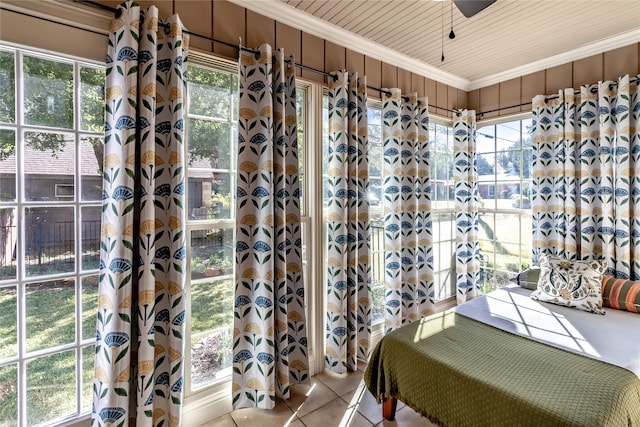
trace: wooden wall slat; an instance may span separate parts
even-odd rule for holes
[[[246,23],[248,31],[247,32],[246,42],[244,44],[248,47],[255,48],[263,44],[268,43],[275,50],[275,43],[276,39],[275,34],[275,21],[272,19],[256,13],[250,10],[246,10]]]
[[[534,96],[542,94],[545,94],[545,80],[546,74],[544,70],[542,70],[537,72],[526,75],[521,78],[522,82],[521,87],[521,98],[520,103],[527,103],[528,105],[522,107],[522,111],[531,111],[531,101]]]
[[[102,34],[90,33],[83,30],[60,24],[43,20],[9,10],[1,10],[0,15],[1,40],[76,56],[93,60],[99,63],[104,62],[107,55],[107,49],[108,37]],[[25,28],[38,28],[38,31],[25,31]],[[48,34],[44,39],[41,34]]]
[[[429,108],[429,112],[435,114],[436,112],[436,105],[438,104],[437,99],[437,85],[436,81],[429,78],[425,78],[425,94],[428,98]]]
[[[213,37],[213,6],[211,2],[205,2],[193,0],[184,0],[174,3],[175,11],[189,31],[209,37]],[[200,37],[190,37],[190,47],[200,49],[209,52],[213,52],[213,43]]]
[[[604,80],[616,80],[621,76],[625,74],[631,74],[632,72],[638,65],[639,56],[638,51],[633,45],[628,46],[609,51],[604,53]]]
[[[515,78],[499,83],[499,108],[504,108],[506,109],[500,111],[499,115],[517,114],[521,111],[520,107],[509,108],[505,108],[514,105],[517,105],[521,103],[521,88],[522,78]]]
[[[346,51],[346,69],[351,73],[357,72],[359,77],[366,76],[365,69],[365,55],[348,49]],[[369,80],[367,75],[367,84],[369,84]]]
[[[417,92],[419,98],[427,96],[425,90],[425,79],[423,76],[413,73],[411,73],[411,92]]]
[[[448,110],[452,110],[457,107],[458,97],[458,89],[454,87],[450,86],[447,86],[447,102],[445,106]],[[449,111],[444,111],[444,115],[447,117],[451,117],[452,115],[453,114]]]
[[[499,108],[499,84],[495,84],[490,86],[486,87],[480,89],[480,112],[484,112]],[[499,116],[498,112],[484,113],[481,118],[486,119]]]
[[[365,56],[365,74],[367,77],[367,85],[372,87],[381,88],[382,65],[381,61]],[[376,99],[382,99],[381,95],[378,90],[368,89],[367,93],[369,97]]]
[[[561,90],[573,87],[573,62],[554,67],[546,70],[546,83],[545,94],[552,94],[557,93]]]
[[[276,39],[276,47],[284,49],[285,56],[294,55],[296,63],[300,63],[301,59],[301,30],[296,29],[280,22],[276,22],[276,31],[275,35]],[[296,76],[301,77],[301,70],[298,66],[296,69]]]
[[[158,10],[158,15],[159,19],[164,19],[174,14],[174,5],[172,1],[162,1],[144,0],[140,0],[135,2],[137,2],[141,8],[143,10],[151,6],[155,6]]]
[[[575,61],[573,67],[573,83],[576,89],[580,86],[586,84],[593,84],[603,79],[603,55],[599,54]]]
[[[397,68],[397,86],[401,89],[402,93],[406,93],[408,94],[412,92],[411,72],[401,68]]]
[[[121,5],[122,1],[118,0],[100,0],[97,2],[113,8],[117,8],[120,3]]]
[[[301,63],[306,66],[313,68],[320,71],[324,71],[324,58],[325,54],[324,47],[324,39],[306,33],[302,33],[302,42]],[[318,73],[309,71],[302,69],[302,77],[309,80],[321,83],[325,83],[325,75]]]
[[[448,103],[448,86],[445,84],[440,82],[436,82],[436,101],[435,105],[438,107],[447,107]],[[446,117],[447,111],[441,108],[436,108],[435,114]]]
[[[458,93],[457,102],[454,108],[455,109],[466,109],[467,107],[467,92],[466,92],[462,90],[458,89]]]
[[[467,106],[466,108],[470,110],[475,110],[476,112],[480,112],[480,91],[481,90],[477,89],[466,93],[468,94],[467,95]]]
[[[324,70],[329,72],[346,69],[346,48],[325,40]]]
[[[381,88],[398,88],[398,72],[397,74],[398,67],[392,65],[384,62],[382,64],[381,84]]]
[[[221,0],[217,0],[213,2],[213,17],[214,21],[213,30],[213,38],[236,45],[240,43],[240,37],[245,45],[247,40],[246,31],[246,9],[230,2]],[[234,48],[217,43],[214,43],[214,53],[227,58],[238,59],[238,50]],[[185,24],[188,29],[188,24]]]

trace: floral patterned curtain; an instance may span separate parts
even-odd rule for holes
[[[183,126],[186,60],[188,39],[182,34],[182,24],[176,15],[160,23],[156,7],[152,6],[143,11],[132,1],[119,6],[119,17],[111,22],[107,60],[106,111],[103,174],[103,204],[99,293],[92,425],[104,426],[119,425],[179,425],[183,382],[183,341],[185,312],[183,289],[185,268]]]
[[[241,48],[239,70],[239,125],[236,220],[236,278],[235,289],[232,398],[234,408],[251,407],[270,409],[274,407],[276,393],[285,399],[289,397],[291,384],[309,381],[301,240],[300,197],[298,169],[295,72],[293,68],[294,58],[285,59],[281,49],[273,53],[271,47],[265,43],[256,52]]]
[[[455,254],[456,266],[456,299],[459,304],[477,297],[479,293],[479,273],[480,269],[478,233],[478,200],[476,154],[476,129],[475,110],[459,110],[453,123],[454,143],[454,182],[456,233],[456,250]]]
[[[428,103],[426,98],[418,99],[415,93],[403,98],[400,89],[392,89],[383,96],[382,122],[383,144],[383,198],[385,241],[385,328],[387,332],[434,312],[434,297],[431,198]]]
[[[334,372],[341,373],[357,370],[357,357],[367,360],[370,349],[371,322],[370,243],[370,233],[368,191],[369,187],[368,172],[368,143],[366,105],[366,78],[340,71],[333,73],[334,80],[329,82],[329,142],[328,201],[327,292],[325,367]]]
[[[578,95],[571,89],[566,89],[553,98],[540,95],[533,98],[533,169],[532,200],[533,244],[534,258],[541,252],[573,259],[602,258],[607,262],[608,274],[635,280],[640,279],[640,150],[640,99],[638,95],[638,78],[630,79],[627,74],[616,81],[607,81],[581,87]]]

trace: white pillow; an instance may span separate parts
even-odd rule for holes
[[[607,268],[601,261],[571,261],[557,257],[542,254],[539,256],[540,274],[537,289],[531,294],[531,298],[536,300],[574,308],[598,314],[606,314],[602,308],[602,296],[601,291],[603,274]]]

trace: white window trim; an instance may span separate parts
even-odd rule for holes
[[[14,52],[16,103],[15,122],[2,125],[3,129],[14,130],[16,138],[16,188],[15,201],[0,202],[0,207],[16,209],[19,220],[26,207],[73,208],[74,226],[74,248],[75,258],[74,271],[70,273],[61,273],[39,276],[27,276],[24,264],[16,263],[16,278],[2,281],[1,285],[16,286],[17,320],[17,354],[4,360],[10,365],[17,364],[18,405],[17,410],[18,422],[26,425],[27,409],[21,392],[26,394],[26,364],[31,360],[65,351],[75,350],[75,374],[76,378],[75,415],[63,416],[47,421],[42,425],[71,425],[85,422],[89,417],[81,408],[83,368],[82,363],[82,351],[96,339],[82,339],[82,286],[84,278],[98,275],[98,270],[82,270],[82,232],[81,213],[84,208],[101,206],[101,200],[84,201],[77,190],[81,185],[81,153],[83,138],[87,136],[102,137],[102,133],[80,130],[80,100],[78,94],[81,84],[79,71],[81,67],[104,69],[105,64],[61,53],[56,53],[0,40],[0,48]],[[43,129],[72,135],[76,147],[74,184],[68,184],[74,187],[74,193],[61,201],[49,201],[25,200],[23,153],[18,142],[26,131]],[[24,123],[22,61],[24,56],[30,56],[57,62],[66,62],[72,64],[74,84],[73,93],[74,120],[72,129],[64,129],[47,126],[35,126]],[[25,285],[42,281],[58,280],[62,278],[72,278],[74,282],[74,304],[75,330],[73,342],[28,352],[25,347],[26,343],[26,325],[20,323],[22,318],[26,320],[26,302]],[[25,260],[25,226],[23,218],[18,224],[18,260]]]

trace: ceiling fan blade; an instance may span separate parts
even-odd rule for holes
[[[486,8],[492,4],[496,2],[496,0],[453,0],[453,2],[463,15],[468,18],[473,16]]]

